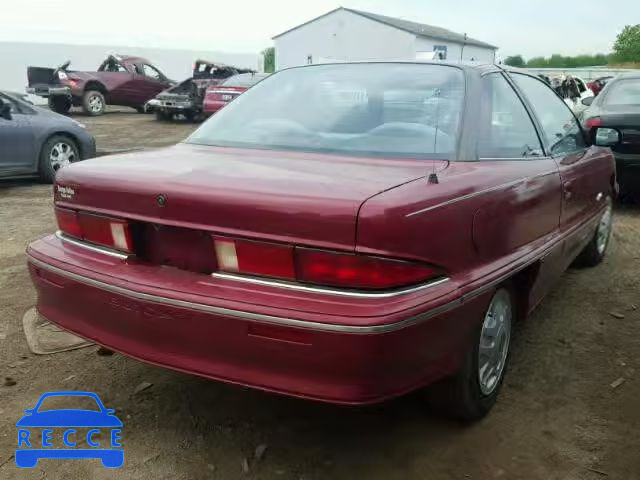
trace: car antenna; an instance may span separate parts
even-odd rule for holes
[[[434,142],[433,153],[435,154],[437,150],[437,144],[439,128],[439,118],[440,96],[441,91],[438,87],[434,92],[434,95],[437,99],[436,104],[436,120]],[[434,160],[432,163],[433,167],[433,171],[428,178],[428,184],[438,184],[439,180],[436,171],[436,163]]]

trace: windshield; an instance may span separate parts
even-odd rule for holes
[[[621,80],[611,84],[605,98],[604,103],[606,105],[640,105],[640,79]]]
[[[187,139],[188,143],[249,148],[277,149],[348,154],[410,157],[451,158],[454,153],[464,98],[464,75],[460,69],[443,64],[350,64],[326,65],[289,69],[270,76],[249,90],[207,121]]]

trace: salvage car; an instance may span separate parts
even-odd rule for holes
[[[205,114],[210,115],[216,112],[238,96],[268,76],[268,74],[245,73],[233,76],[224,81],[219,86],[211,86],[207,88],[203,104],[203,110]]]
[[[600,77],[592,81],[587,84],[588,88],[593,92],[594,96],[598,95],[606,85],[606,84],[615,77],[610,75],[606,76]]]
[[[640,197],[640,73],[625,73],[609,81],[600,94],[595,98],[586,98],[582,103],[589,108],[583,112],[584,125],[591,135],[599,135],[598,129],[604,127],[614,128],[621,132],[622,137],[620,142],[613,146],[621,192],[624,197]]]
[[[39,176],[42,181],[52,182],[58,170],[71,164],[95,156],[96,148],[94,139],[84,126],[74,120],[33,105],[29,102],[7,92],[0,92],[0,178],[14,178]]]
[[[615,130],[597,129],[593,145],[569,108],[543,81],[522,71],[441,61],[435,63],[373,62],[314,65],[281,70],[245,92],[199,127],[185,142],[169,148],[84,162],[61,171],[55,185],[55,213],[60,231],[28,246],[29,271],[38,293],[37,310],[44,317],[71,332],[143,361],[214,379],[299,397],[348,405],[377,403],[430,385],[428,399],[452,415],[469,420],[483,417],[496,401],[509,359],[513,323],[534,309],[569,264],[596,265],[604,259],[609,240],[616,183],[614,161],[609,146],[617,141]]]
[[[72,106],[80,106],[87,115],[96,116],[104,113],[107,105],[125,106],[134,108],[141,113],[145,113],[145,103],[173,84],[161,71],[144,58],[124,55],[110,55],[100,66],[96,72],[77,71],[69,70],[70,62],[67,62],[56,69],[30,66],[27,71],[28,81],[27,93],[47,98],[50,109],[58,113],[67,114]]]
[[[179,114],[189,120],[194,120],[200,117],[203,111],[203,102],[206,89],[213,85],[218,85],[226,79],[242,72],[249,72],[249,70],[202,60],[197,60],[194,65],[193,76],[157,95],[155,99],[149,102],[147,108],[154,111],[158,120],[170,120]]]

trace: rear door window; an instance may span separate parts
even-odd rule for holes
[[[537,117],[542,125],[543,134],[551,155],[565,155],[586,148],[586,143],[584,134],[576,118],[565,102],[561,99],[543,82],[533,77],[524,74],[512,73],[512,77],[532,105]]]
[[[483,78],[482,126],[478,149],[479,157],[487,159],[521,159],[539,157],[543,155],[541,143],[531,118],[521,100],[502,74],[497,73],[488,75]]]
[[[143,64],[142,66],[143,72],[144,75],[149,78],[160,81],[163,77],[161,73],[155,68],[147,64]]]

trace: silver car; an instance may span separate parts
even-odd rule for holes
[[[33,105],[24,99],[16,95],[0,91],[0,178],[13,178],[38,176],[43,182],[52,182],[58,170],[71,163],[93,157],[96,153],[95,140],[83,125],[70,118]]]

